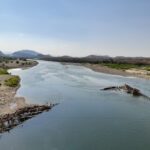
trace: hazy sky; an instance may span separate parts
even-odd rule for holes
[[[115,55],[136,56],[150,56],[150,0],[0,0],[0,50],[7,52],[11,52],[22,49],[30,49],[47,54],[60,55],[85,56],[91,54],[106,55],[117,56]]]

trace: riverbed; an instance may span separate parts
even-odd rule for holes
[[[100,89],[110,86],[118,86],[128,84],[136,88],[140,89],[143,94],[150,96],[150,80],[128,77],[124,77],[94,72],[90,69],[80,66],[68,65],[68,66],[55,62],[39,61],[38,65],[32,68],[25,70],[17,69],[9,70],[12,74],[21,76],[21,87],[17,92],[16,97],[25,97],[27,103],[39,104],[56,103],[60,103],[50,111],[39,115],[25,122],[24,124],[17,127],[9,132],[1,135],[0,142],[0,150],[101,150],[146,150],[150,150],[150,102],[140,97],[133,97],[130,95],[122,92],[112,91],[100,91]]]

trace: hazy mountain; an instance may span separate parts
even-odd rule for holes
[[[60,57],[64,58],[73,58],[71,56],[65,55]]]
[[[95,59],[102,58],[110,58],[110,56],[106,55],[89,55],[85,57],[88,58],[97,58]]]
[[[0,52],[0,56],[5,56],[5,55],[1,50]]]
[[[44,57],[44,55],[35,51],[31,50],[19,50],[21,51],[17,51],[12,54],[13,57],[17,57],[28,58],[35,58]]]

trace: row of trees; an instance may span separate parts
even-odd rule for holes
[[[150,65],[150,58],[136,57],[80,57],[82,58],[74,57],[51,57],[47,58],[43,58],[43,60],[52,61],[65,62],[80,63],[90,63],[94,64],[105,63],[123,64],[127,64],[142,65]]]

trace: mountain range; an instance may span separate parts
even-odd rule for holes
[[[9,54],[3,53],[4,52],[0,51],[0,56],[5,57],[10,57],[25,58],[31,59],[35,58],[37,59],[52,58],[50,59],[54,58],[69,59],[75,58],[77,57],[68,56],[64,55],[66,56],[54,57],[50,55],[45,55],[41,53],[31,50],[20,50],[15,52],[14,52],[10,54],[9,52]],[[122,59],[131,58],[129,57],[118,56],[116,57],[111,57],[107,55],[89,55],[85,57],[78,57],[80,58],[93,60],[93,59],[97,60],[102,59],[109,59],[113,58],[118,59]],[[142,59],[146,58],[144,59],[150,59],[150,58],[146,57],[148,58],[142,57],[131,57],[133,58]]]
[[[0,52],[0,56],[7,56],[11,57],[24,58],[29,58],[27,59],[31,58],[29,59],[38,58],[48,58],[53,56],[49,55],[45,55],[41,53],[31,50],[20,50],[15,52],[14,52],[10,54],[6,54],[1,51]],[[102,58],[109,58],[109,56],[105,55],[107,56],[103,55],[105,56],[94,55],[90,55],[83,58],[93,58],[97,59]],[[73,58],[70,56],[60,56],[63,58]]]
[[[0,56],[5,56],[5,55],[1,50],[0,52]]]

